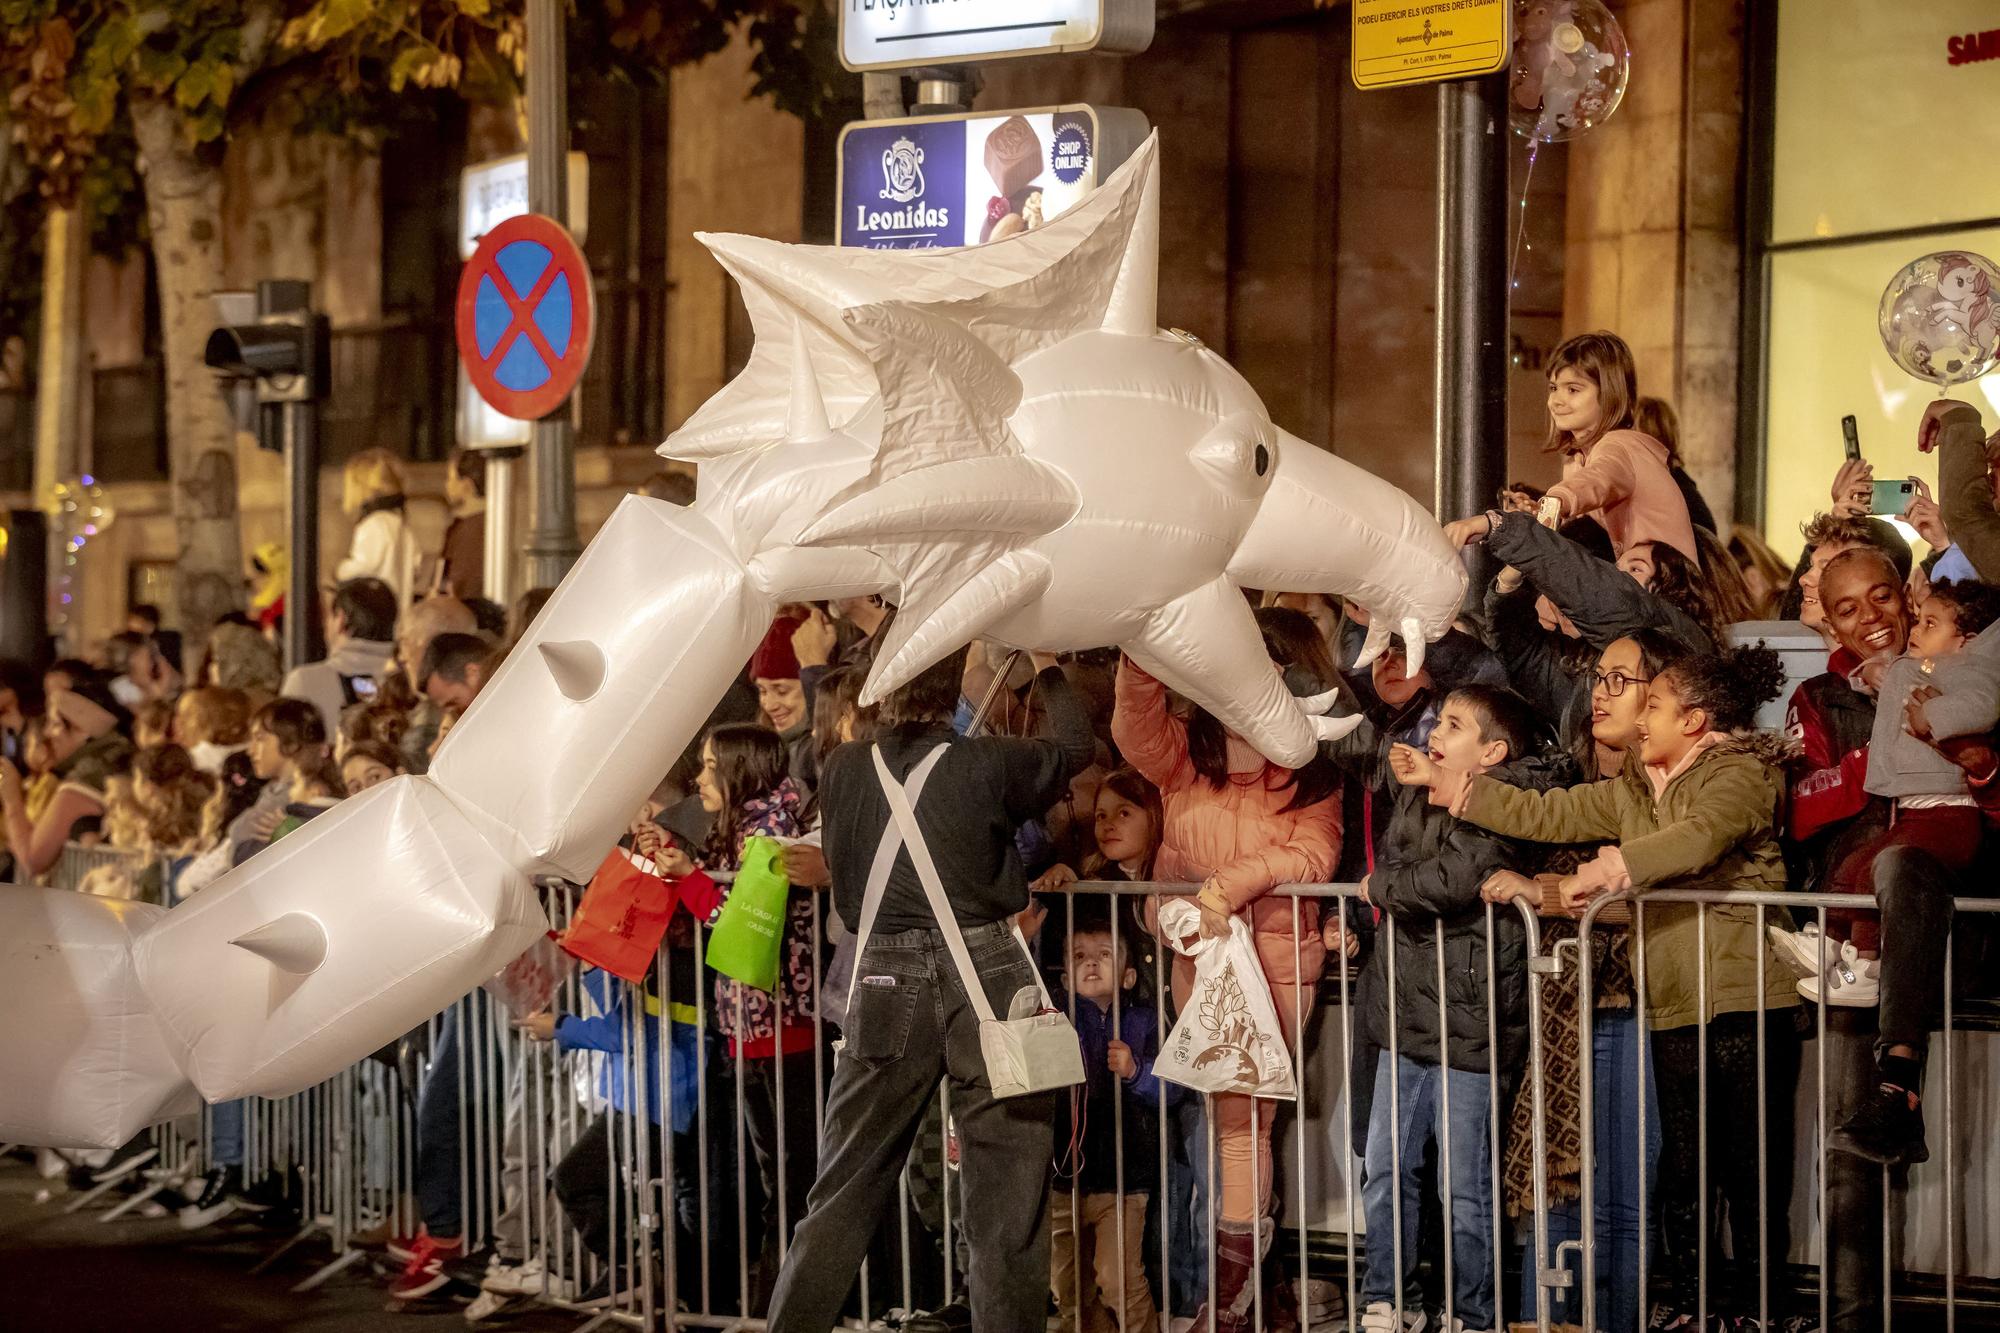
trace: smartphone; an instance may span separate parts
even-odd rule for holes
[[[1850,414],[1842,418],[1841,426],[1844,439],[1845,455],[1849,461],[1857,461],[1862,457],[1858,436],[1857,416]]]
[[[1916,488],[1913,482],[1906,478],[1898,480],[1877,480],[1872,483],[1872,496],[1870,510],[1871,515],[1902,518],[1916,494]]]

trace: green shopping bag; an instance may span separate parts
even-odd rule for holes
[[[747,839],[735,881],[711,931],[706,957],[709,965],[722,974],[751,987],[771,992],[776,991],[790,886],[783,868],[782,847],[772,838],[759,836]]]

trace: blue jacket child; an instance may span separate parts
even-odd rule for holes
[[[1087,1080],[1059,1101],[1056,1125],[1057,1189],[1067,1191],[1073,1181],[1081,1195],[1110,1194],[1118,1189],[1117,1104],[1122,1101],[1124,1189],[1127,1194],[1154,1193],[1159,1187],[1158,1123],[1163,1094],[1170,1106],[1183,1092],[1177,1085],[1163,1085],[1154,1072],[1160,1034],[1154,1004],[1135,998],[1136,971],[1128,963],[1125,942],[1118,941],[1115,960],[1112,930],[1102,920],[1086,925],[1081,916],[1070,939],[1069,989]],[[1112,1027],[1112,994],[1118,994],[1117,1026]],[[1072,1006],[1066,999],[1057,1002],[1067,1012]],[[1113,1071],[1114,1057],[1122,1072]]]
[[[592,1017],[564,1012],[556,1021],[553,1038],[562,1054],[581,1049],[606,1053],[597,1089],[617,1112],[634,1114],[642,1096],[655,1123],[660,1121],[659,1025],[662,1003],[658,996],[591,966],[582,972],[579,985],[597,1012]],[[700,1056],[698,1027],[670,1012],[682,1008],[674,1004],[670,1009],[668,1066],[671,1079],[671,1129],[675,1134],[687,1133],[693,1122],[697,1092],[697,1069]],[[643,997],[642,1041],[644,1046],[643,1073],[636,1074],[627,1049],[631,1006]],[[634,1082],[635,1076],[649,1080],[642,1089]]]

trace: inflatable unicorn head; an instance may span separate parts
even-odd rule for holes
[[[1046,651],[1116,644],[1280,764],[1300,766],[1336,724],[1304,713],[1271,669],[1242,589],[1342,593],[1374,613],[1366,663],[1400,630],[1418,667],[1425,643],[1444,633],[1464,596],[1465,574],[1432,518],[1399,490],[1281,431],[1245,380],[1194,336],[1157,328],[1159,180],[1153,139],[1092,197],[1049,225],[999,244],[951,251],[828,250],[722,235],[703,238],[741,285],[759,337],[749,367],[661,450],[703,464],[698,511],[724,533],[766,593],[780,598],[875,590],[899,605],[863,697],[873,701],[975,636]]]

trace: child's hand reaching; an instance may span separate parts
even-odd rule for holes
[[[532,1041],[547,1042],[553,1040],[556,1024],[556,1019],[552,1012],[544,1011],[519,1020],[515,1026]]]
[[[1389,755],[1389,765],[1398,782],[1406,786],[1432,786],[1436,784],[1440,770],[1437,764],[1424,752],[1406,744],[1392,744]]]
[[[1121,1040],[1112,1040],[1107,1043],[1106,1054],[1106,1065],[1109,1070],[1123,1080],[1129,1081],[1135,1079],[1138,1073],[1137,1063],[1129,1046]]]

